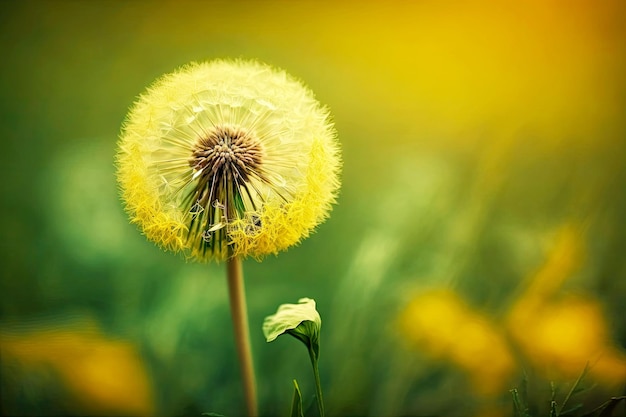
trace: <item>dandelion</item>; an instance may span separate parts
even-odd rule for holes
[[[139,225],[146,237],[166,249],[185,252],[195,260],[222,260],[235,256],[259,258],[285,249],[306,237],[328,215],[339,187],[340,159],[335,130],[330,120],[328,111],[317,102],[310,90],[284,72],[256,62],[219,60],[207,63],[192,63],[158,80],[141,96],[128,115],[121,134],[118,156],[118,178],[127,210],[133,222]]]
[[[250,346],[241,259],[248,256],[259,259],[268,254],[275,254],[299,242],[327,217],[339,189],[340,154],[335,131],[327,109],[319,104],[310,90],[285,72],[254,61],[218,60],[206,63],[191,63],[159,79],[140,97],[130,111],[121,132],[117,157],[117,175],[127,212],[149,240],[168,250],[184,252],[189,258],[200,261],[226,260],[230,303],[237,349],[240,362],[248,415],[257,415],[256,391]]]

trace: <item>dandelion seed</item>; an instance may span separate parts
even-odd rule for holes
[[[118,177],[127,211],[149,239],[170,250],[184,251],[193,258],[203,260],[251,256],[257,258],[283,250],[305,238],[328,214],[335,200],[339,185],[340,156],[335,132],[327,110],[318,103],[310,90],[284,72],[258,62],[217,60],[209,63],[191,64],[161,78],[141,96],[130,111],[121,133],[117,158]]]
[[[205,230],[201,235],[202,238],[206,243],[210,243],[212,239],[212,232],[208,230]]]
[[[190,210],[190,214],[195,218],[196,216],[204,211],[204,207],[201,205],[199,201],[195,201],[197,202],[192,206]]]

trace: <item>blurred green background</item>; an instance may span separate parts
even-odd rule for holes
[[[265,415],[287,415],[294,377],[298,379],[308,406],[314,391],[305,347],[285,337],[266,345],[260,327],[265,316],[303,296],[315,298],[323,321],[320,370],[328,415],[503,415],[512,411],[509,391],[526,373],[531,397],[542,410],[555,381],[561,399],[588,361],[591,368],[585,382],[598,385],[582,399],[588,409],[623,391],[626,380],[626,221],[626,7],[623,1],[560,0],[516,2],[427,1],[357,2],[22,1],[0,3],[0,122],[1,228],[0,333],[2,413],[9,415],[179,415],[213,411],[233,417],[244,412],[222,265],[198,265],[158,249],[129,224],[118,196],[113,163],[119,126],[135,97],[158,76],[190,61],[226,57],[256,58],[279,67],[305,81],[332,112],[343,150],[342,192],[330,219],[303,243],[276,257],[244,263],[261,412]]]

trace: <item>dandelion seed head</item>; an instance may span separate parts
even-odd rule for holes
[[[228,126],[214,126],[206,135],[199,138],[189,162],[190,166],[195,170],[194,177],[203,176],[205,181],[211,181],[211,177],[215,176],[215,182],[219,184],[224,180],[232,182],[249,181],[252,175],[257,175],[261,180],[262,151],[260,142],[249,135],[246,131]]]
[[[339,189],[340,154],[335,131],[328,112],[302,83],[281,71],[257,62],[219,60],[200,64],[192,63],[158,80],[141,95],[130,111],[121,132],[117,157],[117,175],[127,212],[148,238],[166,249],[180,251],[197,260],[224,259],[231,255],[258,258],[283,250],[305,238],[327,217]]]

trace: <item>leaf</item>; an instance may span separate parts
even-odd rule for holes
[[[302,396],[297,382],[294,378],[293,382],[294,384],[294,393],[291,408],[290,417],[303,417]]]
[[[622,397],[615,397],[611,398],[606,406],[602,411],[599,416],[600,417],[609,417],[612,415],[612,411],[615,409],[620,402],[626,399],[626,396]]]
[[[284,304],[278,307],[276,314],[266,317],[263,324],[263,331],[267,342],[272,342],[279,336],[291,330],[291,334],[309,346],[309,343],[316,343],[319,338],[319,334],[321,327],[321,318],[316,309],[315,300],[307,298],[301,298],[297,304]],[[307,325],[299,327],[302,323]]]
[[[626,400],[626,396],[619,397],[612,397],[612,398],[593,410],[583,415],[582,417],[591,417],[595,415],[599,412],[601,413],[597,417],[610,417],[613,411],[618,404],[622,401]]]
[[[514,410],[514,416],[519,417],[527,417],[528,415],[527,408],[523,402],[520,398],[519,394],[517,389],[513,389],[509,391],[512,394]]]
[[[579,403],[575,405],[560,413],[559,412],[559,416],[564,416],[571,415],[575,412],[579,410],[583,407],[583,403]]]
[[[286,333],[296,338],[304,343],[305,345],[314,356],[315,357],[311,359],[317,360],[319,357],[319,329],[314,322],[310,321],[302,321],[295,329],[287,330]]]
[[[577,379],[560,406],[559,410],[558,410],[557,414],[560,415],[564,414],[563,410],[572,396],[580,386],[581,383],[587,374],[589,369],[589,363],[587,362],[583,370]]]

